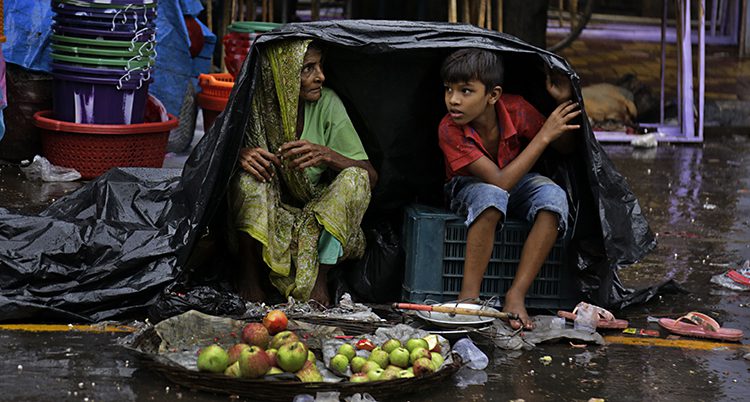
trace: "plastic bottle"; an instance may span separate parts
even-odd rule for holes
[[[467,365],[470,368],[477,370],[482,370],[486,368],[489,362],[487,355],[482,352],[473,342],[470,338],[462,338],[455,343],[453,347],[453,351],[460,355],[462,359]]]
[[[578,307],[576,313],[576,317],[574,321],[574,330],[590,333],[596,332],[597,325],[598,319],[597,315],[591,305],[582,303]]]

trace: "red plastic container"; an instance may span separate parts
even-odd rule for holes
[[[42,129],[41,135],[43,154],[53,164],[77,169],[81,174],[83,179],[92,179],[115,167],[162,167],[170,130],[178,126],[178,119],[170,113],[168,121],[125,125],[79,124],[53,119],[51,109],[34,113],[34,125]]]
[[[232,89],[234,84],[234,79],[230,74],[222,73],[216,73],[214,74],[201,74],[199,77],[199,84],[203,90],[197,96],[197,102],[202,109],[204,122],[204,129],[208,130],[212,125],[217,116],[225,109]]]

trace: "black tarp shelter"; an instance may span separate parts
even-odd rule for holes
[[[320,40],[326,48],[326,85],[332,87],[343,100],[380,177],[367,216],[374,217],[396,214],[410,202],[440,203],[444,169],[436,135],[437,124],[445,112],[439,69],[442,59],[456,48],[475,47],[503,52],[506,68],[505,92],[521,94],[546,114],[552,107],[544,89],[544,65],[565,72],[573,82],[578,102],[582,102],[578,76],[563,58],[504,34],[465,25],[395,21],[372,21],[354,20],[290,24],[258,37],[238,77],[226,109],[190,155],[180,178],[150,177],[155,172],[133,169],[113,170],[52,205],[38,217],[0,213],[0,321],[40,320],[55,321],[96,321],[140,314],[154,304],[170,305],[170,287],[190,282],[188,259],[196,243],[220,209],[235,163],[245,128],[250,124],[249,105],[256,87],[259,51],[269,43],[292,38],[308,38]],[[542,167],[568,190],[576,217],[571,245],[583,292],[602,306],[619,307],[651,297],[654,288],[633,292],[622,287],[616,273],[618,267],[640,260],[656,243],[636,199],[595,138],[585,118],[577,153],[566,158],[548,154]],[[211,299],[206,305],[226,307],[231,301]]]

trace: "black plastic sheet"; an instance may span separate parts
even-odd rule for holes
[[[168,299],[172,288],[190,283],[191,272],[185,269],[193,244],[202,236],[223,200],[246,128],[251,125],[249,107],[256,85],[259,50],[272,42],[295,38],[320,39],[325,48],[326,85],[334,89],[344,102],[380,177],[366,219],[395,214],[409,202],[442,203],[443,165],[436,134],[439,121],[445,112],[439,66],[443,58],[456,48],[475,47],[503,52],[506,65],[505,92],[520,94],[545,113],[553,106],[544,89],[544,65],[563,71],[573,83],[578,101],[582,102],[578,76],[563,58],[504,34],[457,24],[359,20],[289,24],[258,38],[236,80],[228,106],[190,156],[180,178],[145,178],[142,171],[114,170],[67,197],[59,200],[40,216],[0,215],[0,321],[31,320],[95,321],[142,314],[162,297]],[[636,199],[595,138],[585,118],[576,156],[565,158],[549,154],[552,176],[568,190],[575,217],[572,251],[580,271],[582,288],[592,301],[604,306],[621,306],[633,300],[644,301],[654,293],[634,293],[621,285],[616,272],[619,266],[636,262],[655,246],[655,241]],[[161,305],[161,311],[169,311],[169,306]]]

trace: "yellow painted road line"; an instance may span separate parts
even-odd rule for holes
[[[698,340],[680,339],[673,340],[660,338],[638,337],[614,336],[605,336],[604,339],[609,344],[617,344],[637,346],[653,346],[679,348],[698,350],[733,349],[737,349],[750,350],[750,345],[745,345],[738,343],[728,343]]]
[[[134,332],[137,328],[121,325],[99,325],[47,324],[0,324],[0,330],[38,332],[67,332],[72,331],[79,332],[102,333],[109,333],[113,332],[124,333],[129,333]]]

